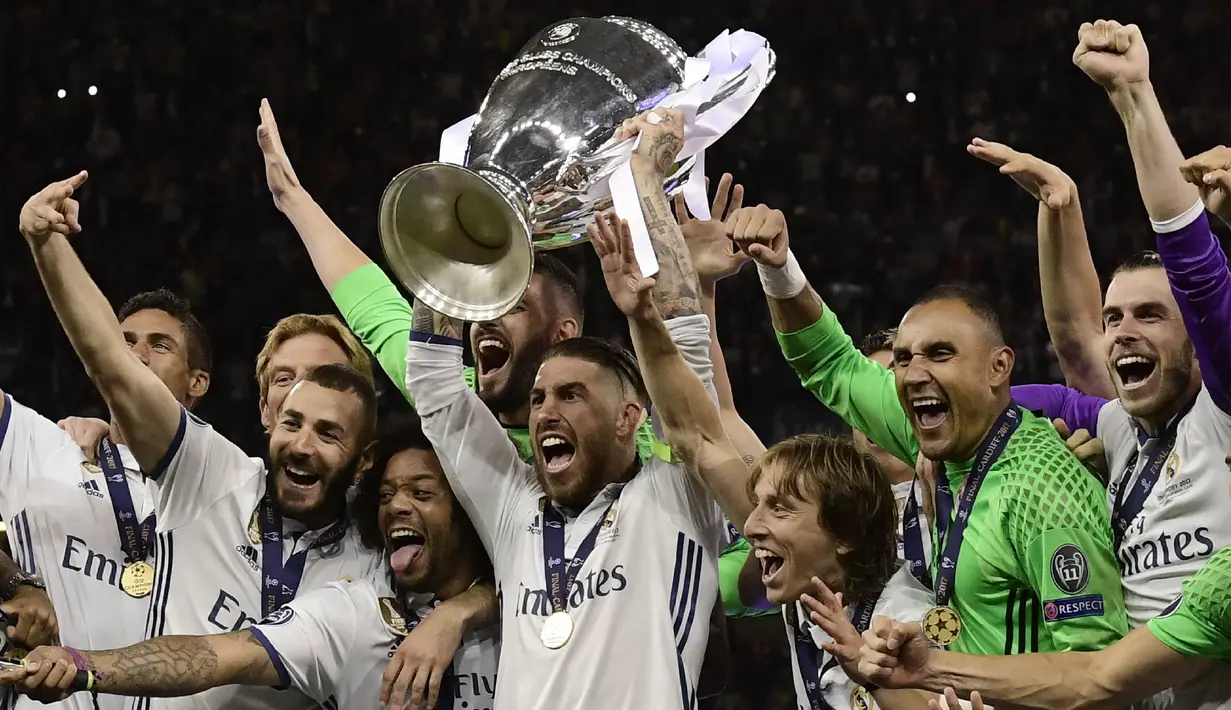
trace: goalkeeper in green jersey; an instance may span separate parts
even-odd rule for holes
[[[963,697],[977,691],[985,701],[999,708],[1017,707],[1062,710],[1126,706],[1172,687],[1180,686],[1217,665],[1231,661],[1231,547],[1216,553],[1195,575],[1183,583],[1182,592],[1162,613],[1108,648],[1095,652],[1042,654],[1010,658],[987,658],[930,649],[919,625],[877,618],[865,636],[858,669],[875,683],[888,688],[917,688],[941,692],[950,687]]]
[[[727,232],[756,262],[782,351],[809,391],[853,427],[905,463],[914,464],[918,454],[944,464],[944,475],[936,476],[932,579],[936,602],[922,625],[932,644],[968,653],[987,655],[1104,648],[1126,633],[1127,623],[1103,489],[1066,447],[1050,423],[1013,404],[1009,393],[1014,354],[1005,344],[995,311],[975,293],[959,287],[940,287],[916,303],[903,318],[895,338],[891,371],[869,360],[858,351],[833,314],[810,287],[788,248],[787,227],[782,212],[761,206],[741,210],[726,221]]]

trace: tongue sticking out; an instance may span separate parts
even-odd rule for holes
[[[406,570],[422,548],[421,544],[410,543],[403,546],[392,553],[390,557],[390,564],[393,570],[398,573],[402,573]]]

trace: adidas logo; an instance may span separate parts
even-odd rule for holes
[[[101,499],[104,498],[96,481],[92,479],[87,480],[79,483],[79,487],[84,490],[87,495]]]
[[[235,548],[245,559],[249,566],[255,571],[259,571],[258,556],[257,550],[252,545],[238,545]]]

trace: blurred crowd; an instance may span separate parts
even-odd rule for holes
[[[853,335],[895,324],[911,299],[940,280],[981,283],[997,295],[1022,382],[1059,381],[1039,305],[1034,237],[1036,202],[963,149],[974,135],[1003,142],[1056,163],[1077,181],[1099,271],[1153,243],[1117,119],[1101,91],[1069,63],[1079,22],[1107,16],[1139,24],[1151,48],[1152,74],[1178,141],[1188,155],[1226,141],[1231,95],[1225,44],[1196,39],[1231,22],[1226,3],[965,0],[947,3],[926,0],[822,2],[748,0],[509,3],[505,0],[400,0],[210,3],[194,0],[47,0],[5,4],[0,10],[0,155],[4,161],[0,209],[14,221],[24,199],[48,182],[88,168],[79,248],[100,286],[116,304],[138,291],[165,286],[190,297],[213,339],[216,363],[211,391],[197,412],[248,451],[262,450],[252,366],[264,333],[281,315],[332,309],[296,236],[269,200],[255,138],[258,100],[269,97],[301,180],[350,237],[375,257],[376,202],[386,182],[402,168],[436,158],[440,131],[476,109],[492,78],[537,29],[569,15],[623,14],[651,21],[693,54],[722,29],[744,27],[767,36],[778,55],[778,77],[743,122],[709,153],[709,172],[733,172],[753,203],[763,202],[787,212],[795,253]],[[14,229],[0,247],[0,381],[6,391],[50,416],[103,414],[100,402],[51,312],[21,240]],[[719,328],[741,413],[768,442],[802,431],[842,426],[805,393],[778,352],[754,275],[743,273],[719,289]],[[740,654],[737,675],[756,679],[757,695],[727,694],[719,707],[790,707],[789,665]],[[587,297],[589,331],[614,338],[626,326],[600,288]],[[593,276],[596,260],[584,247],[566,253]],[[784,676],[769,698],[761,685],[770,671]]]

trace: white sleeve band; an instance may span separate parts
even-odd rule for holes
[[[781,267],[769,267],[757,262],[757,271],[765,294],[773,299],[784,300],[793,298],[801,293],[807,286],[807,280],[793,252],[788,251],[786,263]]]
[[[1166,234],[1174,232],[1186,227],[1192,223],[1204,212],[1205,208],[1204,203],[1199,199],[1195,204],[1186,211],[1175,217],[1159,222],[1151,221],[1152,228],[1156,234]]]

